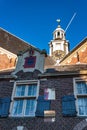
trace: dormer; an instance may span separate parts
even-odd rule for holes
[[[38,71],[43,73],[44,69],[44,62],[46,54],[46,52],[47,51],[43,50],[42,51],[36,48],[31,46],[32,47],[30,47],[26,50],[22,52],[21,51],[18,55],[18,60],[16,68],[13,74],[14,74],[20,71],[27,72],[34,72],[35,70],[39,70]]]

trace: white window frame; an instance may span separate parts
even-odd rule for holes
[[[25,100],[25,98],[27,99],[27,98],[32,99],[32,97],[35,97],[35,100],[37,101],[38,95],[39,95],[39,86],[40,86],[40,81],[39,80],[19,80],[14,82],[14,86],[13,87],[12,97],[11,97],[11,100],[12,101],[10,106],[10,114],[9,115],[10,117],[32,117],[33,116],[34,118],[35,114],[31,116],[31,115],[12,115],[13,104],[15,100],[15,92],[16,92],[16,87],[17,87],[17,85],[25,84],[28,85],[28,84],[37,84],[37,93],[36,93],[36,96],[24,96],[24,100]],[[37,105],[37,102],[36,102],[36,104],[35,104],[35,110],[36,110],[36,105]],[[25,109],[25,106],[23,106],[23,109]],[[19,98],[20,99],[21,97],[16,97],[16,98]],[[25,92],[26,93],[26,92]],[[23,111],[24,111],[24,110]]]
[[[76,102],[75,101],[76,105],[77,116],[81,116],[82,117],[86,116],[87,118],[87,115],[81,115],[79,114],[79,110],[78,101],[77,101],[79,97],[84,97],[85,96],[86,98],[87,94],[78,94],[77,91],[76,84],[77,80],[78,82],[82,81],[86,81],[87,83],[87,76],[81,76],[83,77],[79,77],[73,78],[74,90],[74,96],[75,94]]]

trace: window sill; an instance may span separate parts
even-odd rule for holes
[[[17,116],[9,115],[9,117],[14,118],[32,118],[36,116],[34,115],[30,116],[32,115],[28,116]]]
[[[87,118],[87,115],[77,115],[77,117],[82,118]]]

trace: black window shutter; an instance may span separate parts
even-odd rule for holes
[[[62,112],[63,116],[76,116],[76,112],[75,99],[74,95],[66,95],[68,96],[63,96],[62,99]]]
[[[50,105],[51,101],[49,100],[44,100],[44,96],[39,96],[37,102],[37,106],[35,115],[40,117],[44,117],[44,111],[46,110],[50,110]]]
[[[7,97],[6,98],[2,98],[1,101],[1,111],[0,116],[3,117],[7,117],[9,113],[9,111],[10,103],[11,99]]]

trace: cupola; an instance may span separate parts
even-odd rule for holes
[[[53,40],[50,41],[49,46],[49,55],[53,57],[57,63],[59,63],[61,59],[62,60],[67,53],[68,55],[69,49],[69,43],[66,39],[65,35],[65,31],[61,28],[60,24],[60,20],[59,19],[57,20],[58,24],[57,28],[54,30],[53,35]]]
[[[61,39],[65,40],[65,31],[61,28],[60,23],[60,19],[57,20],[58,24],[58,27],[54,30],[53,35],[53,39],[57,40],[55,39]]]

